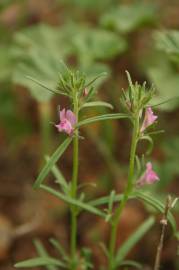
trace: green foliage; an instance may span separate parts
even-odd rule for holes
[[[117,119],[123,119],[128,118],[130,117],[126,114],[122,113],[116,113],[114,114],[109,114],[101,115],[85,119],[85,120],[80,121],[77,125],[77,127],[79,127],[89,124],[94,123],[100,121],[110,120]]]
[[[171,137],[167,139],[161,144],[161,146],[165,156],[165,160],[161,162],[157,162],[156,165],[157,171],[160,176],[160,178],[163,180],[158,183],[158,187],[159,189],[164,188],[173,180],[174,176],[179,175],[178,157],[179,149],[179,138],[177,137]]]
[[[112,32],[101,29],[96,28],[96,29],[84,27],[79,29],[78,30],[76,34],[72,40],[72,42],[76,50],[77,55],[80,62],[84,63],[84,65],[88,65],[88,63],[90,63],[94,60],[106,60],[111,59],[120,54],[124,52],[127,48],[127,44],[125,40],[121,37]]]
[[[26,87],[30,90],[31,95],[38,101],[42,102],[47,101],[52,97],[52,93],[44,90],[39,85],[35,85],[32,81],[26,78],[27,75],[37,79],[38,80],[43,82],[48,88],[56,89],[60,64],[60,60],[68,55],[70,51],[70,49],[64,41],[64,37],[62,31],[57,27],[53,27],[46,25],[41,24],[37,26],[33,26],[29,28],[16,33],[15,38],[14,45],[12,51],[12,55],[16,62],[16,67],[13,74],[13,79],[14,83],[20,84]]]
[[[85,74],[88,81],[92,81],[95,78],[100,74],[105,74],[105,76],[98,77],[98,78],[93,84],[93,90],[88,96],[86,100],[91,100],[92,97],[93,99],[94,94],[96,94],[99,88],[109,77],[111,72],[109,66],[106,64],[99,62],[91,62],[92,60],[91,58],[90,63],[88,62],[84,59],[84,61],[83,62],[79,64],[79,68],[84,71]]]
[[[32,128],[30,123],[25,118],[23,114],[19,112],[16,105],[17,105],[17,100],[11,88],[13,86],[3,83],[0,87],[1,87],[0,94],[0,104],[1,104],[0,108],[0,112],[1,124],[6,130],[6,134],[8,138],[10,138],[12,143],[17,143],[17,139],[19,139],[26,135],[31,133],[32,132]],[[13,141],[12,139],[13,136]]]
[[[74,9],[74,6],[79,9],[82,8],[80,9],[85,9],[94,11],[104,9],[104,8],[109,6],[111,4],[111,0],[97,0],[99,1],[93,0],[61,0],[64,1],[67,5],[67,3],[70,4]],[[112,0],[113,2],[115,1],[113,0]]]
[[[8,7],[15,2],[17,3],[20,2],[20,0],[1,0],[0,3],[0,11]],[[21,0],[22,3],[24,1],[22,0]]]
[[[10,78],[12,74],[13,66],[12,60],[10,56],[10,46],[5,45],[1,45],[3,46],[0,46],[0,81],[3,82],[1,81],[5,81],[7,82]]]
[[[139,191],[135,191],[135,196],[139,199],[141,200],[147,204],[151,206],[158,211],[163,214],[165,209],[165,204],[164,204],[159,200],[150,194],[145,192]],[[168,217],[168,221],[169,221],[171,226],[173,230],[173,233],[176,234],[176,232],[177,228],[175,219],[171,212],[169,210]]]
[[[131,4],[125,4],[127,5],[122,4],[117,7],[113,8],[101,17],[101,24],[107,28],[120,32],[125,34],[131,32],[144,25],[154,23],[156,18],[156,7],[154,4],[150,3],[143,3],[141,2],[137,3],[138,2]]]
[[[157,107],[165,111],[171,111],[179,107],[179,80],[178,71],[165,59],[161,59],[160,57],[160,60],[156,63],[152,65],[147,69],[147,73],[151,82],[153,82],[156,88],[156,94],[153,98],[151,105],[154,105],[159,104]],[[160,106],[160,103],[164,103],[162,104]]]
[[[179,32],[174,30],[167,31],[158,31],[154,33],[154,40],[157,51],[158,49],[158,54],[155,52],[152,58],[156,60],[147,68],[147,72],[150,79],[155,85],[157,89],[157,94],[153,101],[154,104],[163,103],[158,107],[163,110],[170,111],[176,109],[179,105],[179,99],[178,88],[179,80],[178,75],[179,55]]]
[[[48,174],[53,168],[55,164],[59,159],[65,151],[69,145],[71,143],[72,139],[71,137],[68,137],[55,151],[45,165],[42,169],[34,184],[34,188],[39,188],[41,183],[42,183]]]
[[[136,269],[143,269],[143,266],[139,263],[132,260],[127,260],[123,261],[120,265],[121,266],[125,266],[128,268],[124,268],[127,270],[129,268],[127,267],[132,267],[133,270],[133,268]]]
[[[68,261],[69,258],[68,257],[66,253],[66,252],[62,246],[59,242],[60,241],[55,240],[57,239],[51,238],[50,237],[49,241],[52,245],[58,252],[60,256],[61,256],[64,261]]]
[[[88,248],[82,248],[81,253],[82,259],[83,257],[83,263],[82,261],[81,268],[84,270],[86,270],[93,269],[93,265],[91,261],[92,261],[92,253],[90,249]]]
[[[147,204],[151,206],[158,211],[163,214],[164,213],[165,205],[161,201],[150,194],[150,193],[142,191],[134,191],[129,197],[129,199],[134,199],[136,198],[141,200]],[[90,201],[89,204],[93,206],[100,206],[106,204],[108,204],[110,199],[110,196],[104,196],[106,197],[101,197],[101,198]],[[174,234],[176,233],[176,223],[174,217],[171,212],[169,212],[168,217],[168,219],[170,223],[173,230]],[[113,197],[114,202],[119,202],[123,200],[124,195],[122,194],[118,194]]]
[[[106,215],[102,211],[97,208],[94,207],[87,202],[84,202],[79,199],[75,199],[71,198],[68,194],[68,196],[56,191],[56,190],[53,189],[42,184],[41,183],[40,188],[48,192],[61,200],[62,200],[67,203],[71,205],[75,206],[80,210],[82,209],[87,211],[93,214],[101,217],[105,219]]]
[[[48,257],[48,254],[41,242],[37,239],[35,241],[34,239],[34,244],[36,248],[38,255],[42,257]],[[55,266],[51,265],[46,265],[46,269],[49,270],[57,270],[57,268]]]
[[[128,237],[128,238],[122,245],[118,250],[117,253],[115,260],[116,267],[117,266],[119,266],[131,249],[135,246],[137,242],[139,242],[142,238],[150,229],[153,225],[154,225],[155,221],[154,217],[150,217],[142,223],[132,235]]]
[[[78,71],[80,70],[75,71],[70,69],[64,64],[63,65],[63,70],[60,72],[59,77],[57,88],[57,93],[68,96],[71,100],[74,105],[74,98],[79,100],[79,104],[82,99],[84,103],[80,104],[80,107],[84,105],[87,101],[89,101],[93,98],[96,93],[96,89],[93,85],[95,81],[96,81],[100,78],[106,75],[106,73],[102,73],[97,75],[90,80],[89,81],[88,75],[87,77],[85,73]],[[86,96],[84,92],[84,91],[87,90],[88,94]]]
[[[47,265],[52,266],[58,266],[64,268],[66,268],[66,265],[59,260],[55,259],[56,258],[46,257],[36,257],[38,258],[34,258],[23,261],[18,263],[13,266],[16,268],[30,268],[34,267],[47,266]]]
[[[178,63],[179,65],[179,31],[175,30],[167,30],[165,31],[159,31],[155,32],[154,37],[155,42],[156,44],[156,48],[161,51],[162,51],[168,55],[170,59]]]
[[[81,109],[85,108],[94,107],[101,107],[99,106],[110,108],[108,109],[113,109],[113,106],[110,104],[106,102],[100,101],[93,101],[95,102],[90,102],[84,103],[81,107]]]
[[[59,184],[65,194],[66,193],[69,191],[69,187],[67,182],[66,181],[66,180],[61,172],[55,164],[52,168],[51,166],[51,170],[55,178],[55,182]],[[49,162],[50,159],[48,155],[46,158],[47,163],[48,162]]]

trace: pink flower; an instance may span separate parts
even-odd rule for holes
[[[55,125],[57,128],[59,132],[64,132],[69,135],[73,135],[74,129],[74,127],[76,123],[76,117],[74,113],[70,110],[67,110],[66,112],[65,108],[59,112],[60,120],[59,124]]]
[[[143,123],[141,128],[141,132],[143,132],[146,128],[154,123],[158,117],[159,116],[154,115],[154,114],[151,107],[147,107],[145,113],[145,115]]]
[[[147,184],[152,184],[156,182],[157,181],[159,181],[159,178],[157,174],[153,171],[152,167],[152,163],[150,162],[149,161],[146,165],[146,169],[144,173],[139,179],[137,182],[137,186],[141,186]]]

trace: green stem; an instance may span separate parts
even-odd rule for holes
[[[78,157],[79,153],[79,147],[78,130],[76,129],[73,140],[73,170],[71,186],[71,194],[72,198],[76,198],[77,192],[78,171],[79,163]],[[75,270],[76,268],[76,250],[77,240],[76,242],[77,234],[77,218],[76,207],[72,206],[71,209],[71,238],[70,242],[71,258],[71,264],[70,268],[71,270]],[[74,112],[76,116],[78,123],[78,100],[75,96],[74,101]]]
[[[115,261],[115,249],[117,232],[117,228],[120,220],[121,214],[123,210],[132,191],[133,187],[133,181],[134,169],[135,157],[137,145],[139,129],[139,116],[137,115],[134,120],[133,134],[132,136],[131,149],[130,154],[129,169],[128,180],[126,188],[124,192],[124,196],[119,206],[116,210],[114,214],[113,218],[111,222],[111,232],[109,246],[109,270],[115,270],[116,267],[115,266],[114,259]]]

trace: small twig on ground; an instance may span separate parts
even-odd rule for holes
[[[160,222],[162,226],[161,231],[160,240],[158,245],[157,250],[155,261],[154,270],[158,270],[160,269],[161,255],[163,247],[165,233],[168,222],[167,218],[169,210],[171,209],[172,203],[172,199],[170,195],[168,195],[167,198],[165,206],[165,208],[163,216]]]

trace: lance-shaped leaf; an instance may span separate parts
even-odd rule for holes
[[[48,174],[51,170],[55,164],[59,159],[65,151],[69,145],[71,143],[72,139],[71,137],[68,137],[56,150],[52,155],[48,161],[42,169],[34,184],[34,188],[38,188]]]
[[[155,220],[154,217],[150,217],[140,225],[134,233],[130,236],[129,237],[119,248],[116,255],[115,262],[116,267],[119,266],[131,249],[135,246],[137,242],[141,240],[141,239],[146,233],[154,224]]]
[[[66,253],[66,252],[63,247],[59,242],[60,241],[55,240],[57,239],[51,238],[50,237],[49,241],[53,246],[59,253],[65,261],[68,261],[69,259]]]
[[[28,268],[44,266],[50,265],[53,266],[51,265],[58,266],[64,268],[66,268],[66,265],[59,260],[49,257],[37,257],[39,258],[34,258],[23,261],[15,264],[14,267],[19,268]]]
[[[81,109],[91,107],[100,107],[98,106],[102,107],[100,106],[105,107],[112,109],[113,109],[113,106],[109,103],[101,101],[92,101],[94,102],[90,102],[84,103],[81,107]]]
[[[139,263],[135,261],[131,260],[127,260],[123,261],[120,265],[121,266],[132,267],[133,270],[133,268],[138,269],[143,269],[143,266]]]
[[[37,239],[35,241],[34,239],[34,244],[39,256],[44,257],[48,257],[48,254],[41,242]],[[56,266],[52,265],[47,265],[46,268],[48,270],[57,270]]]
[[[119,119],[129,118],[129,115],[122,113],[116,113],[114,114],[106,114],[102,115],[89,118],[86,119],[81,121],[77,124],[77,127],[81,127],[82,126],[93,123],[100,121],[108,120]]]
[[[105,196],[98,199],[95,199],[88,202],[88,204],[92,205],[93,206],[99,206],[107,204],[109,204],[110,198],[110,194],[109,196]],[[113,202],[119,202],[123,199],[124,195],[122,194],[116,194],[113,198]],[[136,197],[135,194],[131,194],[129,197],[129,199],[134,199]]]
[[[150,205],[163,214],[165,209],[165,204],[164,204],[153,196],[147,193],[146,193],[139,191],[135,191],[134,195],[138,198]],[[176,228],[176,222],[171,212],[169,210],[168,215],[168,220],[170,223],[174,233],[175,234],[177,229]]]
[[[67,192],[69,187],[68,184],[65,179],[63,175],[59,169],[55,164],[51,169],[51,170],[53,174],[56,179],[56,183],[57,183],[61,186],[62,190],[66,193]],[[50,159],[49,156],[46,156],[46,160],[48,163]]]
[[[45,89],[50,92],[55,94],[59,94],[67,96],[67,94],[59,90],[54,89],[50,88],[41,82],[34,78],[30,76],[26,76],[26,78],[30,80],[39,86]]]
[[[106,215],[100,210],[92,206],[87,202],[86,203],[76,199],[72,198],[69,196],[63,194],[45,185],[41,184],[40,187],[42,189],[48,192],[58,198],[71,205],[77,206],[78,208],[83,209],[96,215],[101,217],[105,218]]]

